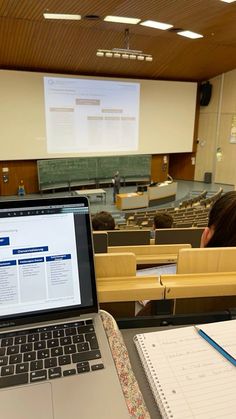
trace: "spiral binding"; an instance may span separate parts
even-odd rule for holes
[[[152,392],[163,419],[170,419],[175,418],[173,414],[166,398],[164,391],[156,373],[153,365],[149,356],[149,354],[146,348],[144,340],[142,334],[135,336],[134,340],[140,359],[146,375]]]

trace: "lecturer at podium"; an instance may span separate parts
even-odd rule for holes
[[[112,179],[113,189],[113,202],[116,203],[116,195],[119,194],[120,186],[120,176],[119,171],[116,171],[116,172],[113,177]]]

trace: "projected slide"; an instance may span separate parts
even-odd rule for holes
[[[103,81],[99,80],[44,77],[45,108],[47,143],[47,153],[96,152],[113,152],[134,151],[138,150],[139,126],[139,110],[140,84],[120,81]]]

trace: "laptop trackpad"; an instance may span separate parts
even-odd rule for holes
[[[53,409],[52,404],[51,383],[45,383],[43,384],[33,385],[22,387],[16,388],[9,388],[5,390],[0,391],[0,396],[1,416],[5,419],[53,419]]]

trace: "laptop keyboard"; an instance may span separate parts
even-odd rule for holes
[[[45,327],[8,333],[0,334],[0,388],[54,379],[99,370],[104,368],[101,358],[101,354],[99,349],[92,319]]]

